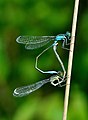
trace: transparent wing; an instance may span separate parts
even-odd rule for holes
[[[25,47],[27,49],[35,49],[41,47],[45,45],[52,40],[56,39],[55,38],[55,36],[19,36],[16,40],[17,42],[22,44],[26,44]]]
[[[38,89],[46,83],[51,81],[49,80],[51,79],[47,79],[40,81],[35,83],[35,84],[30,85],[21,87],[15,89],[13,95],[17,97],[21,97],[25,96]]]

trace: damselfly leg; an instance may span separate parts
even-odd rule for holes
[[[69,43],[71,42],[68,43],[69,40],[70,42],[71,34],[68,32],[66,32],[66,35],[63,40],[62,47],[63,49],[70,50],[70,49],[65,47],[66,44],[66,46],[71,44]]]

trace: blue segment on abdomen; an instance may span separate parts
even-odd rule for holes
[[[64,36],[57,35],[55,39],[57,40],[55,41],[62,40],[64,39]]]

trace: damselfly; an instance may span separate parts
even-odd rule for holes
[[[38,48],[39,48],[45,45],[51,41],[53,41],[53,44],[40,53],[36,58],[35,67],[37,70],[43,73],[47,73],[52,74],[56,73],[56,74],[59,72],[55,71],[44,71],[37,67],[39,66],[36,64],[38,64],[38,60],[41,55],[50,48],[53,47],[53,50],[57,58],[60,63],[64,73],[63,78],[63,80],[66,74],[66,71],[63,63],[59,56],[59,55],[56,50],[57,50],[58,41],[63,41],[62,46],[62,48],[66,49],[68,48],[63,47],[68,44],[69,43],[67,43],[69,39],[70,41],[70,34],[71,33],[67,32],[64,34],[60,34],[56,36],[19,36],[16,40],[18,43],[25,44],[25,48],[31,50]]]
[[[49,82],[53,85],[55,86],[59,85],[61,87],[63,86],[61,85],[64,81],[65,83],[65,78],[63,81],[63,78],[58,74],[59,75],[54,75],[47,79],[45,79],[43,80],[30,85],[20,87],[15,89],[13,93],[14,96],[18,97],[22,97],[27,95],[38,89],[44,85],[45,84]],[[60,72],[60,74],[61,74],[61,73]]]

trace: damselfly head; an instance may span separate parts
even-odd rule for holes
[[[64,73],[60,71],[59,70],[57,74],[59,77],[63,77]]]
[[[67,31],[66,34],[66,36],[69,40],[71,36],[71,33]]]

